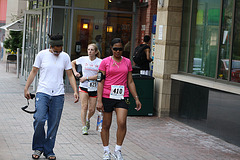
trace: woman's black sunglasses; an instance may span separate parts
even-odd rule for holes
[[[123,48],[119,48],[115,47],[112,49],[115,51],[119,51],[117,50],[122,51],[123,51]]]

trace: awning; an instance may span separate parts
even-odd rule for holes
[[[2,26],[0,28],[1,29],[15,31],[22,31],[23,29],[23,19],[20,19],[10,24]]]

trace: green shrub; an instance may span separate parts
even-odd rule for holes
[[[20,31],[10,31],[9,37],[6,38],[4,42],[4,48],[7,49],[12,49],[10,50],[16,53],[17,52],[17,48],[19,48],[21,52],[22,44],[23,33]]]

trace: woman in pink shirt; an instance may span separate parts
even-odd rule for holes
[[[103,123],[101,135],[102,140],[104,149],[103,159],[110,159],[111,155],[109,147],[109,130],[111,125],[112,119],[112,114],[115,109],[117,117],[117,140],[114,154],[112,155],[117,159],[122,159],[121,148],[127,130],[126,125],[128,109],[129,107],[127,103],[129,102],[129,90],[135,99],[136,103],[136,109],[138,112],[141,108],[141,104],[138,98],[134,82],[132,78],[132,67],[131,62],[129,59],[122,56],[123,48],[122,40],[119,38],[112,39],[111,48],[113,55],[103,59],[99,67],[99,71],[102,72],[104,79],[98,83],[97,96],[98,94],[97,103],[97,110],[103,112]]]

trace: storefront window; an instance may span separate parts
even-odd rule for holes
[[[187,1],[184,1],[183,21],[182,32],[180,60],[180,69],[178,70],[198,75],[200,75],[215,78],[218,47],[219,31],[219,20],[220,16],[221,0],[213,0],[209,1],[203,0],[191,0]],[[189,43],[189,32],[190,34],[190,46]],[[190,18],[190,14],[192,9],[191,20]],[[189,28],[189,23],[191,23],[191,28]]]
[[[129,40],[131,35],[132,21],[132,15],[130,14],[104,12],[75,10],[74,15],[72,45],[71,58],[74,59],[78,58],[79,56],[83,56],[87,55],[87,48],[88,44],[93,43],[97,44],[101,53],[101,58],[111,55],[110,48],[110,43],[112,39],[117,37],[122,39],[125,46]]]
[[[239,38],[240,32],[240,1],[236,1],[235,12],[235,20],[233,42],[232,59],[231,77],[231,81],[240,83],[240,36]]]
[[[224,0],[223,3],[222,20],[221,33],[221,37],[219,53],[218,72],[218,78],[227,80],[228,79],[229,65],[229,59],[231,47],[230,45],[231,33],[232,25],[233,7],[233,0]]]
[[[185,0],[183,6],[183,20],[182,27],[181,40],[181,44],[180,59],[180,63],[179,70],[185,72],[187,72],[187,59],[188,51],[189,45],[188,47],[189,41],[189,31],[190,17],[191,1],[192,0]]]
[[[193,15],[191,33],[191,43],[189,65],[189,72],[194,74],[203,75],[205,76],[214,78],[215,77],[216,67],[217,53],[218,49],[218,40],[219,26],[219,22],[220,10],[221,0],[213,0],[211,1],[199,0],[193,2]]]

